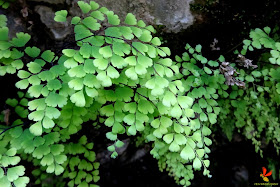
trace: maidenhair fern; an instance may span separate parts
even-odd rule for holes
[[[279,64],[280,44],[268,36],[270,29],[252,31],[250,35],[253,40],[245,40],[239,63],[243,68],[238,69],[226,62],[223,56],[216,60],[209,60],[201,54],[202,45],[193,46],[187,45],[182,57],[176,56],[175,61],[168,58],[170,51],[168,47],[161,47],[161,39],[153,36],[155,30],[129,12],[123,22],[114,13],[92,1],[88,3],[79,0],[78,5],[84,15],[70,18],[66,9],[56,12],[54,20],[61,23],[70,20],[73,27],[77,46],[72,49],[63,49],[61,54],[56,54],[50,50],[42,51],[37,46],[27,46],[31,35],[18,32],[15,38],[9,39],[5,16],[0,15],[0,75],[17,74],[18,80],[16,87],[21,90],[16,98],[6,100],[7,107],[6,112],[13,111],[11,116],[5,114],[1,115],[0,156],[0,185],[5,186],[26,186],[30,179],[25,174],[25,168],[21,164],[21,159],[33,163],[36,168],[32,173],[37,179],[35,184],[43,184],[45,179],[54,175],[59,176],[57,185],[66,186],[98,186],[99,176],[99,164],[96,160],[92,139],[88,140],[92,130],[98,130],[98,125],[105,125],[109,129],[105,136],[112,142],[108,147],[112,158],[119,156],[116,150],[124,145],[121,134],[131,136],[139,135],[153,146],[151,153],[158,161],[160,170],[167,170],[179,185],[190,186],[190,180],[194,178],[193,170],[203,170],[204,175],[210,177],[208,156],[212,142],[210,137],[212,126],[218,122],[230,139],[234,128],[244,129],[245,136],[252,140],[258,151],[260,144],[260,133],[265,130],[267,139],[273,141],[277,149],[279,148],[279,129],[277,113],[280,88],[278,70],[272,64]],[[244,68],[257,68],[245,55],[247,51],[262,47],[271,49],[269,56],[270,64],[260,65],[257,70],[244,73]],[[81,134],[83,128],[89,133],[81,136],[76,143],[77,133]]]
[[[261,146],[263,146],[263,137],[265,137],[266,143],[272,142],[275,147],[278,154],[279,154],[280,130],[278,113],[280,100],[279,96],[280,92],[279,74],[280,70],[278,65],[280,65],[280,43],[277,41],[279,37],[275,34],[276,30],[272,31],[268,26],[263,29],[256,29],[250,32],[250,38],[243,41],[243,47],[238,61],[232,64],[239,65],[241,68],[237,71],[240,72],[239,80],[247,82],[246,89],[241,90],[236,87],[233,87],[228,99],[223,99],[219,100],[219,104],[224,108],[219,116],[220,121],[220,125],[226,133],[229,139],[231,139],[233,130],[236,128],[255,144],[256,151],[262,153]],[[264,51],[259,59],[255,63],[256,65],[252,64],[252,60],[248,59],[243,56],[257,49],[263,49]],[[234,53],[238,54],[238,50]]]

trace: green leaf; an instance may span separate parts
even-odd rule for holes
[[[132,67],[130,68],[125,71],[125,75],[129,78],[133,80],[137,80],[138,78],[138,77],[135,71],[135,68]]]
[[[200,45],[196,45],[195,49],[199,54],[201,52],[202,46]]]
[[[169,149],[171,152],[178,152],[180,150],[180,146],[174,141],[170,144]]]
[[[89,4],[82,1],[78,1],[78,3],[77,1],[78,5],[84,14],[88,13],[91,9],[91,6]]]
[[[182,150],[180,154],[181,157],[186,160],[191,160],[195,158],[195,154],[192,148],[188,145],[186,145]]]
[[[81,78],[85,76],[86,74],[85,70],[84,72],[84,66],[82,65],[78,65],[80,66],[77,66],[73,68],[72,68],[68,71],[68,75],[71,77],[76,77]]]
[[[21,33],[16,33],[16,37],[18,38],[13,38],[11,42],[14,46],[18,47],[22,47],[25,46],[25,45],[31,38],[32,37],[28,34],[20,32]]]
[[[164,106],[169,107],[175,105],[177,103],[177,99],[173,93],[169,91],[167,91],[164,96],[162,102]]]
[[[68,83],[69,88],[71,88],[75,90],[79,90],[83,89],[84,85],[83,83],[83,79],[81,78],[75,78],[77,79],[73,79],[70,81]]]
[[[173,140],[174,134],[172,133],[168,134],[166,134],[163,138],[164,141],[168,144],[170,144]]]
[[[21,176],[23,176],[25,172],[25,168],[22,166],[14,166],[16,167],[9,168],[7,172],[7,179],[11,182],[15,181],[17,179]]]
[[[50,50],[48,50],[44,51],[41,55],[42,59],[43,59],[48,62],[52,62],[50,61],[54,60],[55,56],[55,53]]]
[[[114,141],[117,139],[117,135],[111,132],[107,132],[109,133],[106,133],[106,136],[109,140]]]
[[[40,49],[36,47],[31,47],[33,48],[30,47],[28,47],[25,49],[25,53],[31,57],[34,58],[38,56],[39,56],[40,53]]]
[[[110,78],[115,79],[119,77],[120,76],[119,72],[114,68],[115,67],[109,66],[107,70],[107,74]]]
[[[202,166],[202,164],[200,160],[198,160],[200,159],[196,157],[193,162],[193,168],[196,169],[200,169]]]
[[[109,147],[108,145],[107,150],[111,152],[115,151],[115,146],[113,145],[110,146]]]
[[[17,151],[17,149],[15,148],[11,148],[5,153],[6,155],[12,157],[10,156],[15,156],[15,155]]]
[[[209,160],[205,160],[203,161],[205,166],[208,167],[209,167],[210,163],[210,161]]]
[[[16,187],[23,187],[27,186],[28,182],[29,184],[30,179],[27,177],[19,177],[18,179],[13,182]]]
[[[84,107],[85,105],[85,98],[83,92],[83,90],[82,90],[80,91],[79,91],[73,94],[70,98],[71,102],[75,104],[76,106],[80,107]]]
[[[99,8],[99,4],[93,1],[90,1],[90,5],[92,10],[95,10]]]
[[[203,126],[202,130],[202,134],[205,136],[207,136],[211,134],[211,131],[208,127],[204,126]]]
[[[81,18],[77,16],[76,16],[72,18],[71,23],[72,24],[76,25],[77,24],[80,22]]]
[[[62,87],[60,81],[57,79],[53,80],[52,80],[47,83],[47,86],[50,91],[54,90],[58,90]]]
[[[0,29],[0,40],[8,40],[8,34],[9,30],[8,27],[3,27],[1,28]]]
[[[54,158],[52,154],[50,153],[46,155],[42,158],[42,159],[40,163],[42,166],[50,165],[53,164],[54,160]]]
[[[99,11],[93,11],[91,14],[92,17],[96,19],[98,19],[102,21],[105,19],[104,14]]]
[[[137,24],[139,27],[145,27],[146,25],[143,20],[139,20]]]
[[[55,124],[54,121],[49,118],[50,117],[45,116],[42,123],[44,128],[46,129],[53,128]]]
[[[97,22],[97,20],[92,17],[86,17],[82,22],[86,27],[90,28],[90,29],[95,31],[100,29],[101,25]]]
[[[108,59],[100,58],[102,59],[94,59],[93,63],[95,67],[96,67],[101,70],[105,70],[108,66],[109,62],[108,63]]]
[[[190,108],[191,107],[193,103],[193,99],[191,97],[185,96],[178,96],[178,101],[179,105],[183,108]]]
[[[250,40],[243,40],[244,45],[248,46],[252,43],[251,42]]]
[[[170,114],[172,117],[177,118],[181,117],[182,113],[182,111],[179,105],[177,104],[171,109]]]
[[[123,147],[124,143],[121,141],[119,140],[115,143],[116,147],[120,148]]]
[[[112,50],[110,46],[106,46],[101,48],[100,47],[99,52],[102,56],[103,55],[104,58],[107,58],[112,57]]]
[[[59,106],[60,108],[67,104],[67,100],[64,96],[54,93],[56,92],[51,92],[48,96],[45,101],[48,106],[55,107]]]
[[[7,23],[6,24],[7,20],[7,17],[3,14],[1,15],[0,16],[0,27],[6,27]]]
[[[125,19],[125,24],[132,25],[136,25],[137,24],[137,20],[135,16],[131,13],[128,13]]]
[[[145,30],[141,33],[143,34],[139,37],[139,41],[140,40],[144,42],[150,42],[152,38],[152,36],[150,32],[150,31]]]
[[[117,122],[115,123],[114,124],[112,128],[112,132],[115,134],[121,134],[125,132],[125,129],[122,124],[121,124]],[[108,116],[108,113],[107,114]]]
[[[6,101],[6,105],[7,104],[13,107],[17,107],[16,106],[18,103],[19,102],[15,99],[11,99],[9,97]]]
[[[57,22],[65,22],[66,20],[66,19],[68,12],[65,10],[59,10],[61,11],[57,11],[55,14],[54,20]]]
[[[213,113],[208,113],[209,122],[212,124],[215,124],[217,121],[217,115]]]
[[[203,157],[205,152],[204,149],[197,149],[196,151],[198,156],[201,158]]]
[[[250,82],[254,82],[254,80],[253,76],[249,75],[248,74],[245,78],[246,81]]]
[[[28,69],[31,73],[36,74],[40,72],[42,68],[41,68],[40,64],[39,64],[35,62],[31,62],[27,64]]]
[[[162,45],[161,44],[161,42],[159,38],[158,37],[154,37],[151,41],[152,44],[158,46]]]
[[[107,14],[108,22],[113,25],[119,25],[120,23],[119,17],[112,12],[113,11],[110,11],[105,14]]]

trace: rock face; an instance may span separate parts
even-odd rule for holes
[[[138,19],[142,19],[145,23],[153,25],[162,25],[166,26],[166,32],[178,32],[182,30],[187,28],[189,26],[193,24],[194,18],[190,11],[190,7],[189,4],[194,0],[140,0],[136,1],[132,0],[117,0],[119,1],[111,0],[94,0],[99,4],[106,7],[110,10],[113,10],[123,20],[128,12],[133,13]],[[66,0],[67,4],[71,5],[70,11],[74,16],[79,11],[76,2],[79,0]],[[89,2],[89,0],[86,1]]]
[[[64,0],[29,0],[27,1],[39,2],[43,2],[51,4],[62,4],[66,1]]]
[[[194,18],[190,11],[190,7],[189,4],[194,0],[140,0],[136,1],[132,0],[96,0],[100,5],[106,7],[110,10],[114,11],[123,21],[128,13],[133,13],[138,19],[142,19],[145,23],[153,25],[161,25],[165,26],[164,32],[177,32],[181,31],[189,26],[193,24]],[[29,2],[33,2],[36,5],[34,9],[40,16],[40,19],[46,26],[55,40],[61,40],[65,39],[67,35],[71,33],[70,17],[75,16],[81,16],[81,11],[77,4],[77,0],[29,0]],[[64,7],[61,9],[69,10],[69,19],[67,23],[58,23],[54,21],[55,11],[53,10],[57,10],[57,6]],[[89,2],[91,0],[84,0],[85,2]]]
[[[46,25],[46,27],[50,29],[51,33],[56,40],[61,40],[65,38],[71,31],[72,30],[67,27],[69,26],[68,22],[64,23],[56,22],[54,20],[55,12],[50,8],[46,6],[43,6],[39,5],[35,7],[35,10],[40,16],[41,21]]]

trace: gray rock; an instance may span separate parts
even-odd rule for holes
[[[140,0],[136,1],[132,0],[117,0],[119,1],[111,0],[96,0],[96,2],[103,6],[107,7],[108,9],[114,11],[123,21],[127,13],[133,13],[138,19],[142,19],[145,23],[153,25],[162,25],[166,26],[166,32],[178,32],[184,29],[193,24],[194,18],[190,11],[190,7],[189,4],[194,0]],[[70,11],[71,15],[81,15],[78,7],[76,3],[79,0],[66,0],[66,3],[71,6]],[[84,1],[89,3],[89,0]]]
[[[62,4],[66,1],[64,0],[29,0],[27,1],[40,2],[45,2],[51,4]]]
[[[7,26],[9,29],[9,38],[13,38],[17,36],[15,35],[20,32],[27,32],[27,27],[26,29],[25,24],[23,24],[21,19],[19,15],[14,12],[5,10],[4,9],[0,9],[0,15],[2,14],[6,16],[7,18]]]
[[[68,22],[64,23],[54,21],[55,12],[50,8],[46,6],[43,6],[39,5],[35,7],[35,10],[40,16],[41,21],[46,25],[46,27],[50,29],[52,35],[56,40],[60,40],[64,39],[67,35],[71,33],[71,31],[70,26]]]

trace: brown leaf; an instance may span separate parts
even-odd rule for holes
[[[226,80],[225,84],[233,86],[233,85],[237,85],[238,87],[245,88],[245,83],[241,81],[236,79],[234,75],[235,74],[239,74],[232,66],[231,67],[229,62],[222,62],[222,63],[219,68],[220,72],[224,74]]]
[[[257,65],[252,64],[252,62],[253,60],[248,59],[244,56],[240,54],[238,54],[238,60],[235,61],[238,62],[238,65],[241,66],[245,67],[249,69],[251,67],[254,69],[258,67]]]

